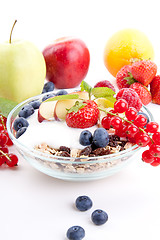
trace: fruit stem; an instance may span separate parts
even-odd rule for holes
[[[4,128],[5,131],[6,128],[5,124],[3,118],[3,117],[0,113],[0,117],[2,124]]]
[[[8,155],[1,150],[0,149],[0,153],[4,156],[5,156],[10,162],[11,160]]]
[[[11,30],[10,35],[9,43],[11,44],[12,33],[15,25],[17,21],[18,20],[15,20]]]

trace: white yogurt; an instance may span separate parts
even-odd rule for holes
[[[60,146],[64,146],[68,147],[72,149],[74,148],[79,149],[83,149],[84,147],[79,143],[79,139],[80,133],[85,129],[72,128],[67,126],[66,122],[58,121],[55,120],[51,121],[44,121],[40,123],[39,123],[37,115],[38,115],[38,110],[36,110],[34,114],[28,118],[26,119],[29,123],[29,125],[25,133],[21,135],[18,139],[21,143],[27,146],[32,148],[35,146],[39,144],[45,143],[54,148],[59,148]],[[97,127],[96,125],[90,128],[86,128],[92,133],[93,133]]]

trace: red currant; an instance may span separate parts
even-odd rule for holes
[[[132,138],[134,138],[135,134],[137,134],[139,131],[139,129],[136,125],[132,124],[128,126],[126,130],[127,137]]]
[[[138,132],[135,136],[136,140],[136,144],[140,146],[141,147],[146,147],[150,141],[150,138],[148,134],[143,132]]]
[[[145,150],[142,154],[142,160],[147,163],[152,163],[155,159],[155,157],[151,155],[149,150]]]
[[[18,166],[17,165],[18,161],[18,157],[17,156],[13,154],[9,154],[7,158],[6,159],[6,164],[10,167]]]
[[[160,132],[157,132],[152,135],[152,139],[155,144],[159,144],[160,146]]]
[[[114,110],[119,113],[123,113],[124,112],[128,109],[128,105],[127,101],[123,99],[121,99],[117,100],[114,104]]]
[[[112,117],[110,121],[110,125],[115,129],[119,129],[121,127],[122,123],[122,119],[120,117],[116,116],[115,116],[113,117]]]
[[[4,131],[4,126],[1,122],[0,124],[0,133],[3,129]]]
[[[9,151],[7,147],[5,145],[4,147],[0,147],[0,150],[1,151],[4,153],[8,153]],[[0,151],[0,156],[2,155],[2,154]]]
[[[144,115],[140,114],[135,118],[134,123],[135,125],[139,127],[144,127],[147,123],[147,119]]]
[[[104,118],[103,116],[101,123],[103,128],[108,129],[110,128],[110,117],[106,116]]]
[[[134,120],[137,116],[137,111],[134,107],[130,107],[126,110],[125,114],[126,118],[130,121]]]
[[[160,158],[156,157],[155,156],[155,160],[150,164],[153,166],[159,166],[160,164]]]
[[[125,121],[124,121],[121,126],[120,128],[115,130],[115,134],[120,137],[126,137],[126,130],[130,123],[129,123]]]
[[[8,134],[7,130],[3,130],[2,133],[3,133],[7,136],[8,140],[6,144],[8,146],[12,146],[13,144],[12,140],[9,138],[9,134]]]
[[[5,163],[5,159],[4,156],[0,156],[0,166]]]
[[[153,155],[155,157],[160,157],[160,145],[154,144],[152,144],[149,149],[151,155]]]
[[[0,133],[0,145],[1,147],[5,146],[8,140],[8,138],[4,133]]]
[[[154,122],[149,122],[146,126],[146,130],[147,132],[154,133],[158,131],[159,125],[158,123]]]

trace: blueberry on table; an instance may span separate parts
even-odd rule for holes
[[[63,95],[67,95],[69,93],[65,90],[59,90],[56,94],[56,96]]]
[[[19,129],[16,133],[16,139],[18,139],[27,129],[27,127],[23,127]]]
[[[15,129],[17,131],[23,127],[28,127],[29,125],[28,121],[24,118],[22,117],[20,117],[16,119],[15,120],[13,124],[14,131]]]
[[[92,134],[89,130],[85,130],[81,132],[79,139],[80,144],[84,146],[90,145],[92,142]]]
[[[66,237],[70,240],[80,240],[84,238],[85,236],[85,231],[82,227],[78,226],[73,226],[69,228],[66,235],[68,236]]]
[[[34,109],[30,104],[26,104],[26,105],[22,107],[19,113],[19,117],[27,118],[33,114],[34,113]]]
[[[94,224],[97,225],[102,225],[107,222],[108,218],[108,214],[104,211],[100,209],[95,210],[92,214],[91,217],[91,218]]]
[[[92,141],[95,147],[97,148],[106,147],[108,145],[109,141],[109,135],[106,129],[102,128],[98,128],[94,131],[93,136],[93,141]]]
[[[91,199],[87,196],[79,196],[76,200],[75,204],[77,209],[81,211],[85,211],[89,210],[92,206],[93,204]]]
[[[49,94],[45,95],[42,99],[42,101],[44,101],[55,96],[55,94]]]
[[[42,93],[44,93],[48,92],[53,91],[55,86],[54,87],[54,83],[49,81],[50,82],[45,83],[43,88]]]
[[[37,100],[34,100],[28,103],[30,105],[35,109],[39,109],[39,107],[41,103],[41,102]]]

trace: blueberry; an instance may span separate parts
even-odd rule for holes
[[[19,113],[19,117],[27,118],[33,114],[34,113],[34,109],[31,105],[27,104],[26,105],[22,107]]]
[[[55,96],[55,94],[49,94],[45,95],[42,99],[42,101],[44,101],[50,98]]]
[[[63,95],[67,95],[69,93],[65,90],[59,90],[56,94],[56,96]]]
[[[38,109],[41,103],[41,102],[37,100],[34,100],[28,103],[28,104],[32,106],[34,109]]]
[[[54,83],[52,82],[48,82],[46,84],[45,82],[42,92],[43,93],[49,92],[54,90]]]
[[[90,145],[92,142],[92,133],[90,131],[86,130],[85,130],[81,132],[79,139],[80,144],[84,146]]]
[[[94,131],[93,136],[93,143],[96,148],[99,148],[107,146],[109,142],[109,135],[106,129],[102,128],[98,128]]]
[[[85,231],[82,227],[78,226],[73,226],[69,228],[66,235],[68,236],[66,237],[70,240],[80,240],[84,238],[85,236]]]
[[[17,131],[21,128],[24,127],[28,127],[29,125],[28,121],[24,118],[22,117],[20,117],[16,119],[15,120],[13,124],[13,128]]]
[[[148,115],[146,113],[142,112],[138,112],[137,115],[141,115],[140,114],[144,115],[147,119],[147,123],[149,122],[150,121]],[[146,127],[147,124],[146,124],[144,127]]]
[[[23,127],[19,129],[16,133],[16,138],[18,139],[27,129],[27,127]]]
[[[107,222],[108,218],[108,214],[104,211],[100,209],[95,210],[92,214],[91,217],[91,218],[94,224],[99,225],[101,225]]]
[[[91,199],[87,196],[79,196],[76,200],[75,204],[78,210],[83,211],[89,210],[92,206],[93,204]]]

